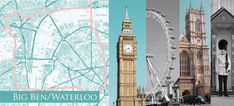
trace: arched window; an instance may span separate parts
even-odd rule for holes
[[[183,90],[182,96],[190,95],[190,94],[189,90],[185,90],[184,92]]]
[[[189,62],[189,56],[187,52],[186,51],[182,51],[184,52],[180,53],[180,76],[190,76]]]
[[[195,23],[195,31],[197,32],[201,32],[201,20],[199,19],[197,19]]]

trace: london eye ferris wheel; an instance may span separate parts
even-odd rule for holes
[[[170,22],[167,18],[165,14],[164,14],[160,11],[153,8],[149,8],[146,10],[147,22],[147,54],[146,58],[147,68],[147,81],[146,96],[152,100],[160,96],[161,97],[165,97],[166,100],[170,100],[169,99],[167,95],[167,91],[169,84],[174,83],[171,79],[171,73],[174,69],[173,62],[176,58],[175,57],[175,48],[176,50],[175,41],[175,37],[173,34],[173,27],[171,27]]]

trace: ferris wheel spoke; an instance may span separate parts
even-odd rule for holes
[[[153,75],[153,79],[156,78],[156,82],[159,83],[158,77],[156,73],[153,71],[154,69],[149,59],[147,59],[147,63],[149,64],[150,70],[148,70],[152,73],[151,75],[150,73],[151,79]],[[157,85],[156,83],[155,85]]]

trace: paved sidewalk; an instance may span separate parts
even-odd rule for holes
[[[207,104],[201,105],[196,104],[195,106],[234,106],[234,95],[230,95],[229,97],[222,96],[220,97],[216,96],[212,96],[211,99],[211,104]],[[179,106],[194,106],[192,105],[188,105],[182,104]]]
[[[210,104],[203,104],[201,105],[197,104],[195,106],[214,106]],[[188,105],[182,104],[179,106],[192,106],[194,105]]]
[[[232,95],[228,97],[221,96],[223,97],[213,96],[211,98],[211,105],[214,106],[233,106],[234,104],[234,95]]]

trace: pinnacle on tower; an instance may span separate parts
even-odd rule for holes
[[[203,10],[203,5],[201,1],[201,5],[200,10]]]
[[[192,5],[191,0],[190,1],[189,10],[192,9]]]
[[[128,14],[128,9],[126,4],[125,9],[125,19],[129,19]]]

